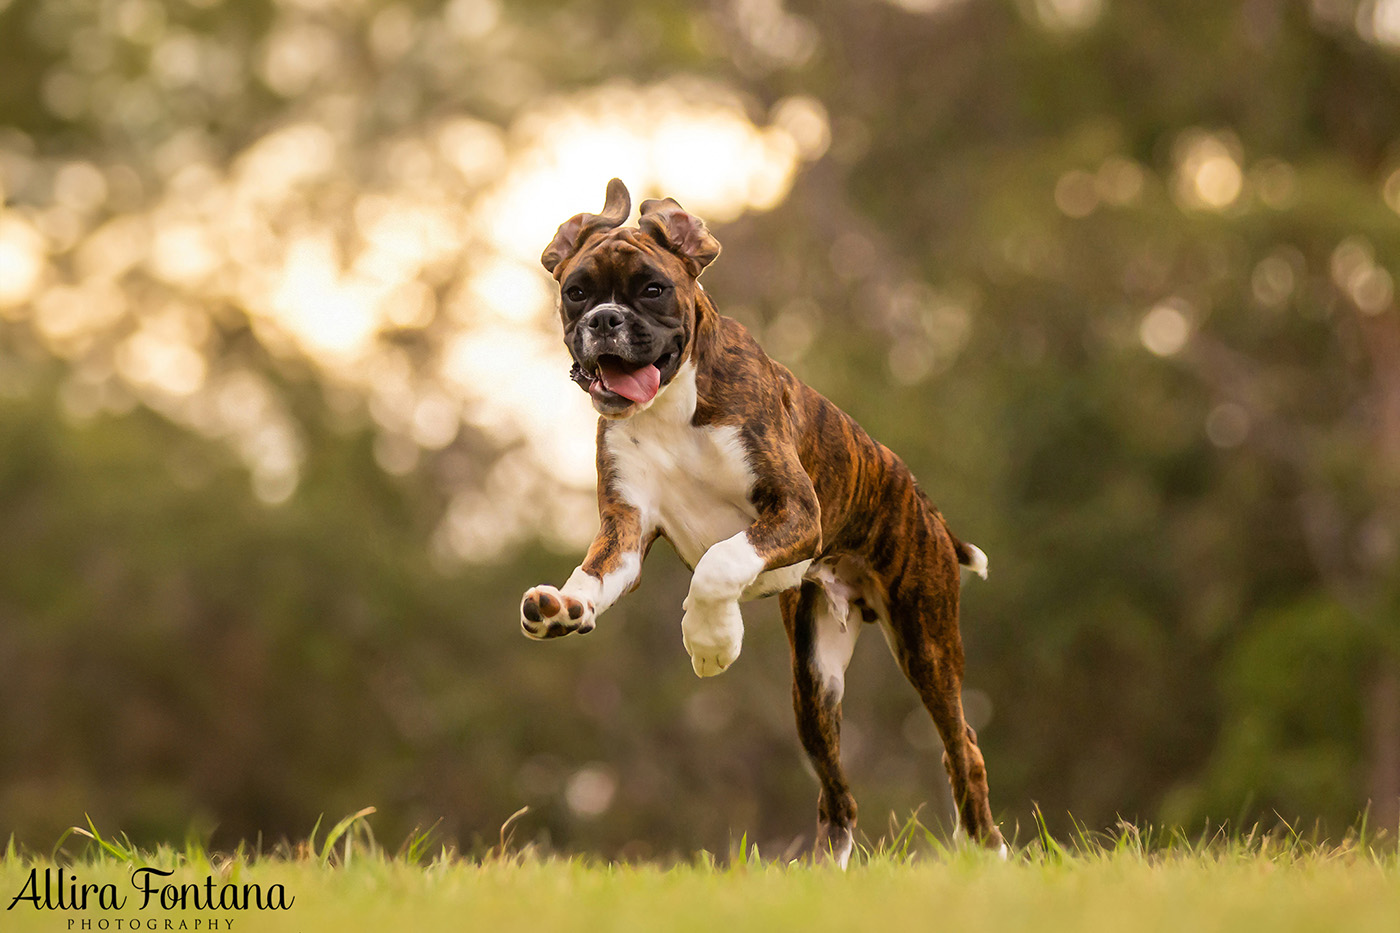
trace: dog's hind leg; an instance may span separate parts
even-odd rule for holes
[[[986,767],[972,728],[965,721],[961,700],[964,659],[957,623],[957,597],[955,589],[936,593],[931,585],[921,598],[907,598],[891,602],[886,630],[900,666],[918,692],[944,743],[943,762],[950,781],[960,829],[985,846],[1006,854],[1005,842],[991,815]]]
[[[844,870],[853,852],[857,807],[840,765],[839,734],[845,671],[851,656],[860,625],[859,619],[847,620],[844,604],[839,606],[825,596],[819,583],[806,579],[798,589],[785,591],[780,597],[780,605],[792,652],[794,678],[793,691],[794,707],[800,739],[819,781],[818,824],[815,851],[816,860],[832,859]]]

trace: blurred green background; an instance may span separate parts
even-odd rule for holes
[[[908,461],[959,534],[991,555],[991,581],[966,584],[967,707],[988,759],[995,813],[1024,839],[1034,801],[1052,824],[1294,819],[1340,833],[1370,804],[1372,826],[1400,823],[1400,234],[1400,0],[664,0],[557,3],[493,0],[0,0],[0,833],[44,849],[84,814],[143,843],[205,832],[217,843],[305,836],[314,821],[373,805],[384,842],[441,819],[441,836],[471,847],[528,804],[516,834],[567,850],[639,857],[723,847],[742,833],[775,855],[812,830],[815,793],[791,724],[787,651],[773,600],[748,606],[745,654],[724,677],[698,682],[679,642],[686,571],[663,544],[650,557],[643,584],[586,637],[535,645],[518,633],[518,598],[526,586],[565,579],[593,532],[592,418],[554,326],[550,283],[535,261],[559,221],[600,206],[605,179],[620,174],[636,199],[670,194],[709,221],[725,250],[704,281],[722,309]],[[868,834],[926,802],[930,821],[950,811],[936,735],[878,637],[866,636],[849,675],[843,748]]]

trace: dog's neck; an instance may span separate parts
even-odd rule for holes
[[[642,424],[670,424],[679,425],[688,424],[693,419],[697,404],[696,364],[688,358],[678,369],[674,377],[663,387],[646,407],[632,415],[627,421]]]

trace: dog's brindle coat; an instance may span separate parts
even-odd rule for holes
[[[614,178],[602,215],[579,214],[564,223],[541,259],[561,287],[561,315],[576,374],[599,410],[597,457],[600,530],[582,564],[563,587],[539,586],[524,594],[521,625],[529,637],[546,638],[593,630],[596,617],[638,582],[641,562],[658,536],[667,538],[694,573],[682,624],[684,642],[699,676],[719,674],[737,657],[743,632],[738,601],[777,593],[793,655],[794,705],[800,738],[820,781],[817,854],[845,865],[852,851],[857,808],[839,762],[839,724],[845,672],[861,624],[876,621],[939,730],[961,829],[987,846],[1006,851],[991,814],[984,760],[962,710],[963,651],[958,626],[960,563],[986,576],[986,555],[956,539],[903,462],[834,405],[765,355],[743,326],[719,314],[696,278],[720,250],[702,222],[671,200],[643,202],[639,227],[621,227],[631,208],[626,188]],[[659,370],[659,390],[628,390],[641,401],[618,394],[603,373],[643,371],[649,363]]]

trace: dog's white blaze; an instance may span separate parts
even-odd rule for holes
[[[641,566],[640,554],[630,553],[622,556],[617,569],[600,578],[585,571],[582,566],[577,567],[560,591],[564,594],[594,605],[596,614],[600,614],[616,602],[639,578]]]

